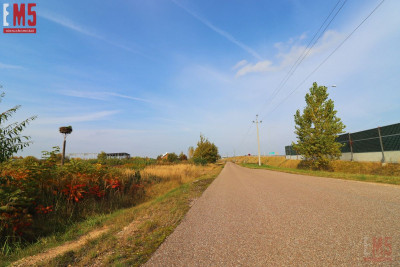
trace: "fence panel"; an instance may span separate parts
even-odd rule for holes
[[[394,124],[376,128],[353,133],[348,133],[337,136],[337,141],[343,145],[341,149],[341,153],[361,153],[393,151],[400,151],[400,123],[396,123],[398,124]],[[285,149],[286,155],[297,155],[296,151],[293,150],[292,146],[286,146]],[[384,160],[384,155],[382,155],[382,160]]]

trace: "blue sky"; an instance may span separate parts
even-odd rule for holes
[[[257,153],[255,126],[250,123],[258,112],[263,122],[260,126],[261,151],[283,153],[285,146],[295,140],[293,114],[304,107],[304,95],[315,80],[322,85],[338,85],[328,90],[348,131],[356,131],[399,122],[400,108],[400,53],[398,49],[400,41],[400,1],[388,0],[313,74],[305,79],[354,29],[381,1],[348,0],[306,58],[275,97],[271,96],[338,1],[295,0],[279,1],[203,1],[181,0],[85,1],[65,1],[37,1],[37,34],[0,34],[0,81],[7,96],[0,105],[1,111],[19,103],[23,106],[14,119],[21,120],[32,115],[38,115],[38,119],[31,123],[24,133],[31,136],[34,143],[21,154],[40,156],[40,152],[62,144],[62,136],[58,132],[59,126],[72,125],[74,132],[68,137],[67,152],[127,152],[133,155],[154,157],[165,152],[186,152],[189,146],[195,145],[201,132],[218,146],[222,155]],[[295,92],[283,102],[289,93],[297,88]]]

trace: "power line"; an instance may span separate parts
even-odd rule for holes
[[[305,49],[306,53],[303,53],[303,55],[298,63],[291,72],[283,84],[281,88],[282,90],[282,88],[294,73],[297,69],[299,66],[310,53],[312,49],[319,40],[323,35],[332,22],[336,17],[343,7],[347,1],[348,0],[345,0],[341,6],[337,11],[333,17],[325,27],[323,31],[319,34],[318,38],[314,41],[311,47],[309,47],[307,51]],[[279,93],[280,89],[279,91],[276,93]]]
[[[334,11],[342,0],[338,0],[338,1],[324,21],[319,28],[315,33],[313,37],[308,44],[291,68],[285,77],[274,91],[271,98],[267,99],[267,100],[261,107],[260,113],[264,110],[263,107],[267,105],[268,102],[272,101],[286,83],[288,80],[294,73],[298,67],[302,62],[308,55],[311,50],[321,37],[343,7],[347,0],[344,1],[342,5],[337,11],[333,17],[325,27],[313,44],[312,43],[325,24],[331,16]],[[248,129],[244,135],[238,147],[239,148],[241,147],[249,134],[252,125],[251,123]],[[313,45],[310,47],[311,43]]]
[[[342,0],[339,0],[333,8],[320,27],[316,32],[313,37],[310,41],[307,46],[303,51],[301,55],[300,55],[292,66],[289,71],[281,82],[278,86],[273,92],[270,98],[262,105],[262,110],[261,108],[260,113],[264,111],[264,107],[275,98],[282,89],[287,82],[295,72],[300,65],[309,54],[315,45],[323,35],[341,10],[342,10],[343,6],[346,4],[347,0],[344,1],[340,7],[336,12],[329,22],[325,27],[324,26],[333,13],[336,9],[339,4]],[[322,32],[319,31],[324,27]]]
[[[298,84],[298,86],[293,89],[282,101],[271,110],[268,114],[270,114],[274,111],[283,103],[299,88],[320,68],[343,44],[354,34],[369,17],[382,5],[385,0],[382,0],[368,15],[367,17],[363,19],[359,25],[338,45],[318,66],[308,75],[306,77],[302,82]],[[264,120],[267,117],[263,117]]]

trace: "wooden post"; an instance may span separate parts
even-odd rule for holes
[[[348,133],[349,139],[349,143],[351,154],[351,161],[353,161],[353,150],[351,137],[350,133]]]
[[[65,157],[66,140],[66,134],[64,134],[64,136],[63,149],[61,161],[61,165],[64,165]]]
[[[385,161],[384,149],[382,139],[380,128],[381,127],[376,128],[378,129],[378,131],[380,143],[382,154],[382,158],[381,162],[384,163]]]

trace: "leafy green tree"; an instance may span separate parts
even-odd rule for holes
[[[12,157],[13,154],[18,152],[22,150],[31,144],[30,137],[26,136],[21,136],[21,133],[26,126],[37,117],[35,116],[31,117],[21,122],[20,123],[16,122],[6,125],[5,124],[12,116],[14,114],[22,107],[18,105],[1,113],[0,114],[0,163],[5,161]],[[0,97],[0,103],[5,94],[1,92]]]
[[[304,157],[303,162],[303,166],[308,166],[314,169],[328,169],[330,161],[339,158],[341,154],[341,144],[335,141],[337,137],[341,132],[342,134],[345,127],[340,118],[336,116],[337,112],[334,108],[334,104],[333,100],[328,98],[327,87],[323,86],[318,86],[315,81],[310,89],[310,92],[306,94],[305,98],[306,104],[302,115],[298,109],[294,117],[296,126],[295,127],[295,132],[297,136],[297,144],[292,144],[295,150]]]
[[[193,154],[193,159],[197,159],[197,162],[199,159],[203,159],[207,161],[207,163],[215,163],[220,157],[219,152],[218,154],[218,149],[214,143],[212,143],[206,138],[201,134],[200,136],[200,140],[197,144],[197,146]]]
[[[178,160],[178,155],[175,153],[168,153],[166,157],[166,161],[169,162],[177,162]]]

